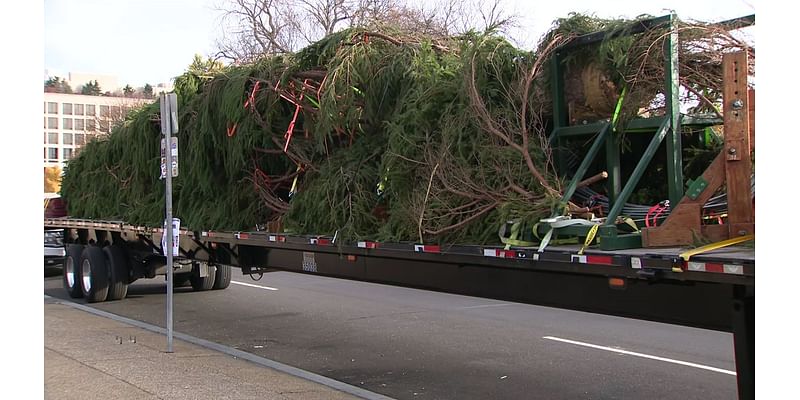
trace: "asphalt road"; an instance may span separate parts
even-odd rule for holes
[[[256,283],[234,269],[234,281],[226,291],[192,292],[190,287],[175,290],[174,327],[177,331],[236,348],[398,399],[729,399],[737,398],[732,334],[631,319],[367,283],[282,272],[269,273]],[[135,281],[124,300],[91,305],[102,310],[165,327],[165,282],[161,279]],[[60,276],[45,277],[45,294],[67,300]]]

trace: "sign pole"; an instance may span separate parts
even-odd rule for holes
[[[167,353],[173,353],[173,256],[174,256],[172,203],[173,151],[173,146],[171,134],[178,132],[177,117],[177,101],[175,93],[167,94],[162,93],[160,101],[161,105],[161,127],[164,138],[162,145],[166,165],[162,165],[161,171],[165,179],[165,197],[166,201],[165,210],[165,230],[164,234],[166,238],[164,249],[166,258],[167,278],[167,322]]]

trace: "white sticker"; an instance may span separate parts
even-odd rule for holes
[[[303,252],[302,270],[306,272],[317,272],[317,265],[315,259],[315,253],[311,252]]]
[[[173,223],[172,227],[173,231],[173,255],[177,255],[179,252],[179,242],[180,218],[173,218]],[[162,236],[161,245],[162,243],[162,249],[167,249],[166,239],[167,235],[167,230],[166,219],[164,222]]]
[[[631,257],[631,267],[635,269],[640,269],[642,268],[641,259],[636,257]]]

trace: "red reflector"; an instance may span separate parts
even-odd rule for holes
[[[587,255],[587,263],[592,264],[614,265],[613,264],[613,260],[612,256],[589,255]]]
[[[355,262],[357,258],[355,255],[348,255],[347,258],[347,260],[351,262]]]
[[[715,263],[706,263],[705,268],[707,273],[708,272],[723,273],[724,269],[723,264]]]

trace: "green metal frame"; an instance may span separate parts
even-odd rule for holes
[[[678,18],[674,14],[638,21],[626,29],[598,32],[579,37],[558,48],[551,59],[551,90],[553,101],[553,129],[549,138],[549,143],[559,149],[566,138],[590,135],[597,135],[594,141],[563,194],[560,209],[554,210],[553,216],[560,215],[601,148],[605,145],[607,184],[610,209],[606,224],[600,227],[598,233],[601,249],[608,250],[641,247],[641,236],[637,233],[633,234],[623,233],[617,229],[616,220],[662,142],[666,139],[668,197],[673,208],[679,203],[684,194],[681,126],[705,127],[722,124],[721,118],[697,118],[681,116],[679,94],[680,89],[678,33],[675,27]],[[664,45],[665,65],[664,90],[666,110],[666,116],[660,117],[636,119],[629,122],[625,128],[626,133],[654,134],[650,143],[623,188],[620,154],[621,143],[615,120],[611,122],[604,121],[574,126],[569,125],[564,83],[564,70],[563,63],[570,51],[587,45],[623,35],[635,34],[663,26],[667,33]],[[715,25],[733,28],[755,24],[754,15],[721,22]],[[563,174],[566,170],[564,156],[558,151],[554,151],[558,171]]]

